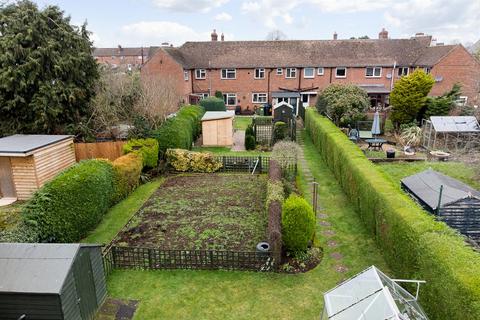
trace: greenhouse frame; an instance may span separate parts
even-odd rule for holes
[[[429,120],[425,119],[422,122],[423,135],[422,136],[422,146],[430,151],[439,150],[458,153],[459,152],[463,153],[473,149],[476,149],[480,151],[480,126],[477,120],[474,116],[432,116]]]

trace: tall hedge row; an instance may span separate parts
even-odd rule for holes
[[[114,171],[111,163],[103,160],[87,160],[79,163],[66,170],[42,187],[27,204],[23,212],[24,218],[29,225],[35,228],[38,232],[40,242],[76,242],[83,238],[93,228],[99,223],[105,213],[113,203],[114,187]]]
[[[371,234],[375,237],[388,263],[397,277],[409,279],[422,279],[428,281],[420,290],[420,302],[432,319],[480,319],[480,255],[467,246],[460,235],[419,208],[408,196],[403,193],[373,164],[363,154],[330,120],[321,116],[313,109],[308,109],[306,115],[306,127],[316,147],[354,205]]]
[[[169,119],[158,129],[152,132],[152,136],[159,142],[159,151],[160,157],[164,157],[165,153],[167,149],[191,149],[193,141],[197,138],[201,131],[201,127],[200,120],[204,113],[203,107],[191,105],[182,107],[173,118]]]

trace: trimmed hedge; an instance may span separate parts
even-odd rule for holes
[[[143,168],[143,164],[142,155],[139,153],[129,153],[125,155],[120,157],[113,161],[114,175],[114,188],[115,192],[113,198],[114,203],[118,202],[124,198],[132,191],[138,186],[140,178],[141,173]],[[158,150],[156,156],[158,160]]]
[[[200,120],[204,113],[203,107],[197,106],[184,106],[177,112],[176,116],[168,120],[158,129],[152,132],[152,136],[158,141],[159,147],[159,157],[164,158],[167,149],[173,149],[177,148],[190,150],[192,146],[193,141],[197,138],[201,131],[201,127]]]
[[[292,194],[284,201],[282,209],[282,230],[283,242],[287,250],[291,252],[300,252],[304,251],[308,248],[308,244],[312,241],[315,233],[315,227],[316,219],[313,210],[306,200],[298,195]]]
[[[158,161],[158,154],[159,150],[158,143],[155,139],[151,138],[146,139],[132,139],[127,142],[123,147],[124,154],[134,153],[138,153],[140,155],[143,162],[143,167],[153,168],[157,167]]]
[[[382,171],[368,160],[357,146],[328,119],[319,115],[315,110],[308,109],[306,113],[306,127],[316,147],[350,199],[370,232],[376,239],[387,261],[397,277],[409,279],[422,279],[428,281],[420,290],[420,303],[432,319],[480,319],[480,255],[466,245],[461,236],[443,223],[435,221],[433,216],[420,209],[407,195],[397,189]]]
[[[189,171],[207,173],[215,172],[219,170],[223,166],[222,162],[216,159],[213,153],[209,152],[194,152],[186,150],[180,149],[168,149],[166,152],[167,163],[173,167],[177,171],[184,172]]]
[[[226,111],[226,107],[222,95],[222,98],[214,97],[208,97],[200,101],[200,106],[202,106],[203,107],[205,111]]]
[[[98,224],[108,209],[113,204],[114,188],[114,169],[110,162],[102,160],[85,160],[64,171],[42,187],[26,205],[22,213],[25,221],[29,226],[33,226],[37,231],[40,242],[76,242],[83,238],[93,228]]]

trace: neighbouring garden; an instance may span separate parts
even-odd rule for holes
[[[266,177],[246,174],[206,174],[190,175],[186,174],[168,178],[141,208],[125,228],[120,232],[115,240],[115,244],[121,246],[133,246],[183,250],[198,249],[208,249],[242,251],[253,251],[258,242],[265,241],[266,234],[267,218],[265,211],[265,199]]]

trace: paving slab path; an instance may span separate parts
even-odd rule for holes
[[[231,149],[233,151],[245,151],[245,143],[244,145],[245,139],[245,131],[243,130],[235,130],[233,137],[233,145]]]

